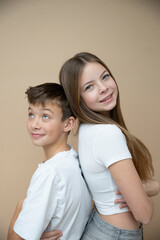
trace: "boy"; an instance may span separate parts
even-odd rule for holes
[[[31,180],[25,200],[19,203],[19,204],[12,220],[8,235],[8,240],[16,240],[20,239],[33,240],[39,240],[44,231],[50,231],[56,229],[60,229],[63,233],[62,240],[79,240],[83,232],[91,211],[91,198],[85,183],[81,174],[77,154],[72,147],[67,144],[68,133],[71,131],[75,124],[75,119],[70,109],[62,87],[58,84],[54,83],[46,83],[33,87],[29,87],[26,93],[29,103],[27,128],[34,144],[43,148],[44,152],[44,162],[40,163]]]

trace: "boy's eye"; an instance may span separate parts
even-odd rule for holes
[[[45,114],[44,113],[43,118],[44,120],[48,120],[49,118],[49,116]]]
[[[102,78],[103,80],[107,80],[110,76],[110,74],[109,73],[105,74]]]
[[[31,113],[28,114],[29,118],[33,118],[35,116]]]

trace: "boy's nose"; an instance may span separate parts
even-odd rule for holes
[[[35,118],[32,122],[32,128],[35,129],[40,129],[41,127],[40,128],[40,123],[38,119]]]

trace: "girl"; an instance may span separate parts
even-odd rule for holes
[[[78,150],[81,165],[83,173],[92,195],[95,205],[93,212],[82,237],[82,240],[88,240],[92,239],[96,240],[127,239],[138,240],[143,239],[143,231],[142,224],[148,224],[151,220],[153,212],[152,202],[150,197],[158,194],[159,190],[159,183],[150,179],[154,172],[150,153],[142,142],[129,133],[126,126],[121,112],[119,92],[117,84],[111,72],[102,60],[90,53],[78,53],[72,58],[65,62],[60,71],[60,81],[65,91],[68,100],[74,114],[79,119]],[[119,207],[116,195],[118,188],[123,196],[128,206],[126,207]],[[55,236],[53,232],[43,234],[42,239],[52,239],[51,236]],[[119,203],[124,201],[119,194]]]
[[[98,239],[96,240],[113,239],[143,239],[143,235],[142,224],[147,224],[151,221],[153,213],[153,207],[152,202],[149,196],[156,195],[159,190],[159,183],[150,180],[154,172],[152,164],[151,156],[148,150],[142,142],[129,133],[126,126],[121,112],[119,92],[117,84],[111,72],[103,61],[96,56],[86,52],[77,54],[63,65],[60,72],[60,81],[65,91],[68,100],[74,114],[78,119],[80,124],[78,142],[78,149],[80,161],[83,173],[92,195],[95,204],[95,208],[90,219],[81,240]],[[125,208],[119,208],[114,201],[117,188],[121,192],[128,206]],[[149,197],[145,192],[142,183],[146,184],[153,190],[148,192]]]

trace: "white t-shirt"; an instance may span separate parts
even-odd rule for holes
[[[72,147],[70,151],[62,152],[59,153],[44,163],[40,163],[32,178],[27,192],[27,196],[23,204],[22,210],[14,226],[14,230],[18,235],[27,240],[39,240],[44,231],[61,230],[63,234],[62,240],[79,240],[83,232],[91,211],[91,199],[90,194],[81,173],[78,160],[77,154]]]
[[[81,167],[85,178],[90,190],[97,209],[100,213],[106,215],[110,215],[114,214],[128,211],[128,207],[120,209],[118,204],[114,203],[115,199],[121,198],[121,195],[116,195],[116,191],[118,188],[109,171],[108,168],[110,165],[121,160],[132,158],[127,146],[125,137],[121,130],[115,125],[107,124],[81,124],[79,131],[78,150]]]

